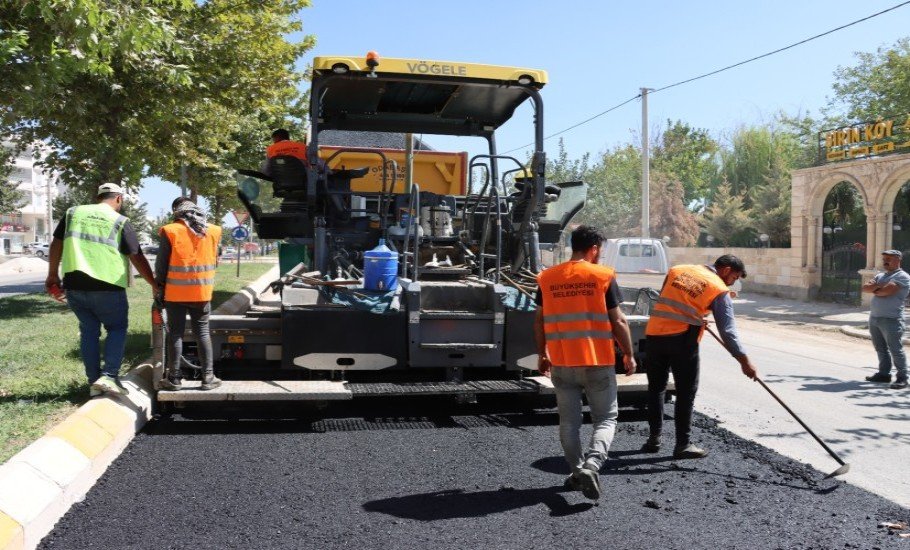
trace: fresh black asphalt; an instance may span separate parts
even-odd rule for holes
[[[838,480],[823,480],[823,474],[733,435],[702,416],[697,419],[694,439],[712,452],[702,461],[675,461],[664,452],[654,456],[638,452],[647,430],[642,413],[624,408],[610,458],[601,475],[604,497],[596,504],[562,487],[567,470],[558,444],[557,417],[553,409],[528,410],[523,402],[456,406],[401,398],[394,405],[382,401],[350,402],[319,411],[245,407],[211,413],[200,409],[158,419],[141,432],[82,502],[75,505],[43,541],[41,548],[316,548],[518,548],[730,549],[735,548],[910,548],[910,542],[878,527],[880,521],[910,521],[910,510]]]

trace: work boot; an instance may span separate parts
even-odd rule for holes
[[[581,491],[582,488],[580,480],[577,475],[578,474],[573,473],[568,476],[565,480],[563,485],[565,489],[572,491]]]
[[[893,389],[904,389],[908,387],[908,380],[906,379],[897,379],[894,383],[890,384],[890,388]]]
[[[600,497],[600,488],[598,472],[590,467],[590,465],[586,463],[576,474],[583,495],[587,498],[593,500],[598,500]]]
[[[865,380],[871,382],[876,382],[889,383],[891,382],[891,378],[890,374],[875,373],[874,375],[865,377]]]
[[[690,444],[683,446],[678,446],[674,449],[673,458],[678,459],[698,459],[706,457],[709,453],[708,451],[690,443]]]
[[[642,451],[648,453],[656,453],[660,451],[661,445],[660,436],[650,435],[641,448]]]
[[[128,390],[116,379],[107,375],[103,375],[98,379],[92,383],[91,388],[105,393],[116,395],[128,395]]]
[[[169,371],[164,378],[159,381],[159,389],[171,391],[179,391],[182,387],[182,383],[180,375],[170,372]]]
[[[206,391],[214,389],[220,387],[222,383],[221,379],[217,378],[213,373],[208,373],[203,376],[203,380],[200,389]]]

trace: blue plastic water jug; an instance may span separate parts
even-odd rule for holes
[[[377,247],[364,253],[364,289],[375,291],[390,291],[397,289],[398,254],[388,248],[385,244],[385,239],[380,239]]]

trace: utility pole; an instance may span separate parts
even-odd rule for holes
[[[182,160],[180,168],[181,190],[181,197],[187,197],[187,173],[186,164]]]
[[[650,184],[649,165],[649,145],[648,122],[648,105],[647,100],[648,94],[652,89],[644,87],[641,88],[642,106],[642,192],[642,204],[641,235],[644,239],[650,237],[649,224],[649,188]]]

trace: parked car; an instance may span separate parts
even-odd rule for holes
[[[148,244],[142,246],[142,250],[144,254],[151,255],[157,255],[159,251],[159,244]]]
[[[46,258],[49,254],[49,243],[32,243],[29,247],[29,252],[40,258]]]
[[[221,256],[226,257],[236,257],[237,255],[237,249],[234,247],[224,247]]]

